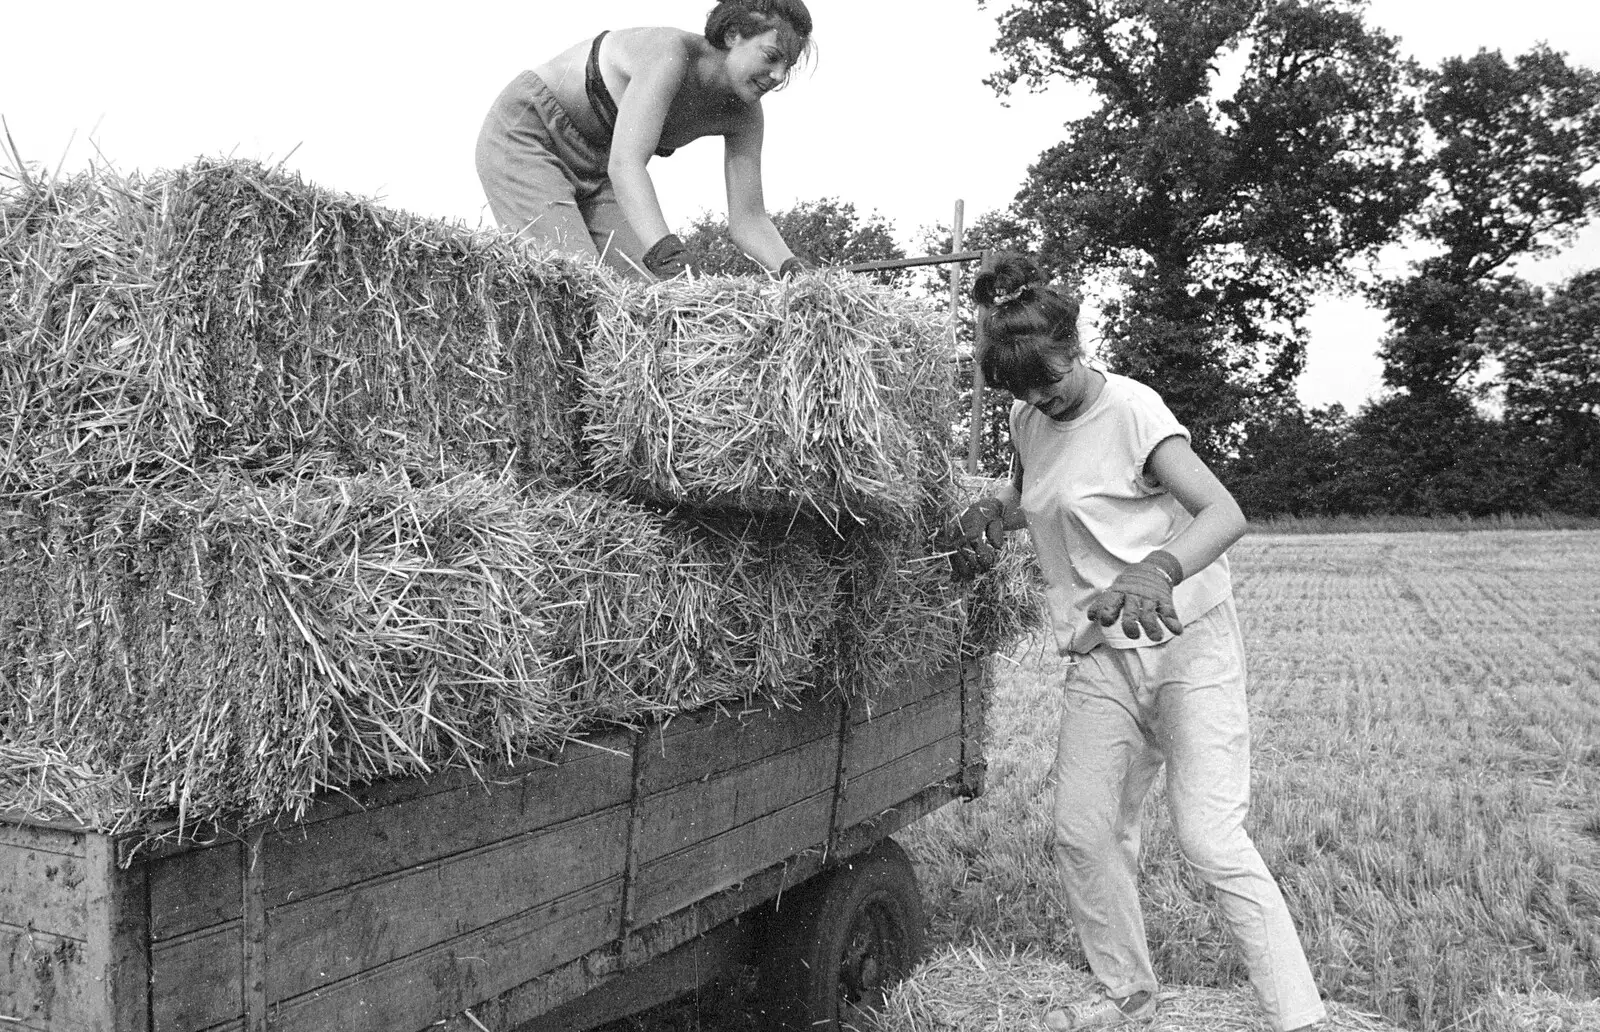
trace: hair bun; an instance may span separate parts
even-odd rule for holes
[[[988,267],[979,272],[974,281],[972,296],[977,303],[988,306],[1011,301],[1021,296],[1030,288],[1044,285],[1044,280],[1034,262],[1029,257],[1013,252],[999,252],[993,258]]]

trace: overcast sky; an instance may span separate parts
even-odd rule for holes
[[[659,23],[699,30],[713,0],[461,0],[449,5],[410,5],[389,0],[283,0],[252,4],[191,0],[81,0],[69,6],[18,1],[4,14],[5,56],[0,62],[0,112],[23,159],[73,172],[97,156],[119,169],[152,171],[219,153],[285,163],[315,183],[400,208],[476,226],[488,219],[472,164],[473,142],[488,104],[513,75],[603,28]],[[1034,158],[1059,139],[1062,123],[1089,110],[1086,97],[1065,87],[1003,101],[981,81],[994,71],[995,4],[983,11],[974,0],[808,0],[816,23],[817,61],[786,90],[768,98],[764,178],[768,209],[779,210],[801,200],[835,196],[891,220],[908,249],[919,243],[921,227],[950,222],[956,199],[964,201],[967,219],[1010,203]],[[1514,55],[1543,40],[1588,67],[1600,67],[1600,19],[1586,0],[1372,0],[1369,20],[1402,38],[1406,50],[1426,63],[1488,46]],[[1308,403],[1358,405],[1378,388],[1378,317],[1355,302],[1330,300],[1312,314],[1313,345],[1300,392]],[[703,209],[723,213],[720,141],[702,140],[650,166],[670,224],[681,228]],[[1590,230],[1576,247],[1526,273],[1546,282],[1600,264],[1600,232]]]

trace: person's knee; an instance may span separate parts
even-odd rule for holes
[[[1111,855],[1117,844],[1113,830],[1107,822],[1086,816],[1080,811],[1066,811],[1057,809],[1054,821],[1054,850],[1060,862],[1070,866],[1079,867],[1096,862],[1099,858]]]
[[[1174,826],[1180,850],[1186,862],[1207,882],[1232,877],[1249,871],[1258,861],[1255,846],[1241,825],[1184,826],[1180,823]]]

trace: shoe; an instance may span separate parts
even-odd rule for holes
[[[1092,999],[1072,1004],[1064,1009],[1051,1011],[1045,1015],[1044,1026],[1048,1032],[1070,1032],[1082,1029],[1097,1029],[1148,1021],[1154,1017],[1158,1001],[1153,993],[1142,990],[1120,1000],[1103,994]]]

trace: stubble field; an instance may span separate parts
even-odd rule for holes
[[[1493,531],[1466,533],[1249,535],[1230,552],[1250,660],[1254,756],[1252,833],[1288,897],[1324,995],[1355,1010],[1414,1029],[1600,1029],[1600,718],[1600,531]],[[1011,952],[1072,972],[1082,962],[1055,883],[1046,817],[1060,675],[1055,655],[1036,642],[997,663],[988,794],[968,806],[948,808],[912,828],[905,842],[919,861],[936,944],[977,950],[1004,971]],[[1144,906],[1159,975],[1176,985],[1241,987],[1245,973],[1217,913],[1178,855],[1158,787],[1146,817]],[[899,995],[887,1026],[937,1028],[941,1004],[931,969]],[[970,1027],[1027,1028],[998,1016]],[[1246,992],[1237,1006],[1255,1011]]]

